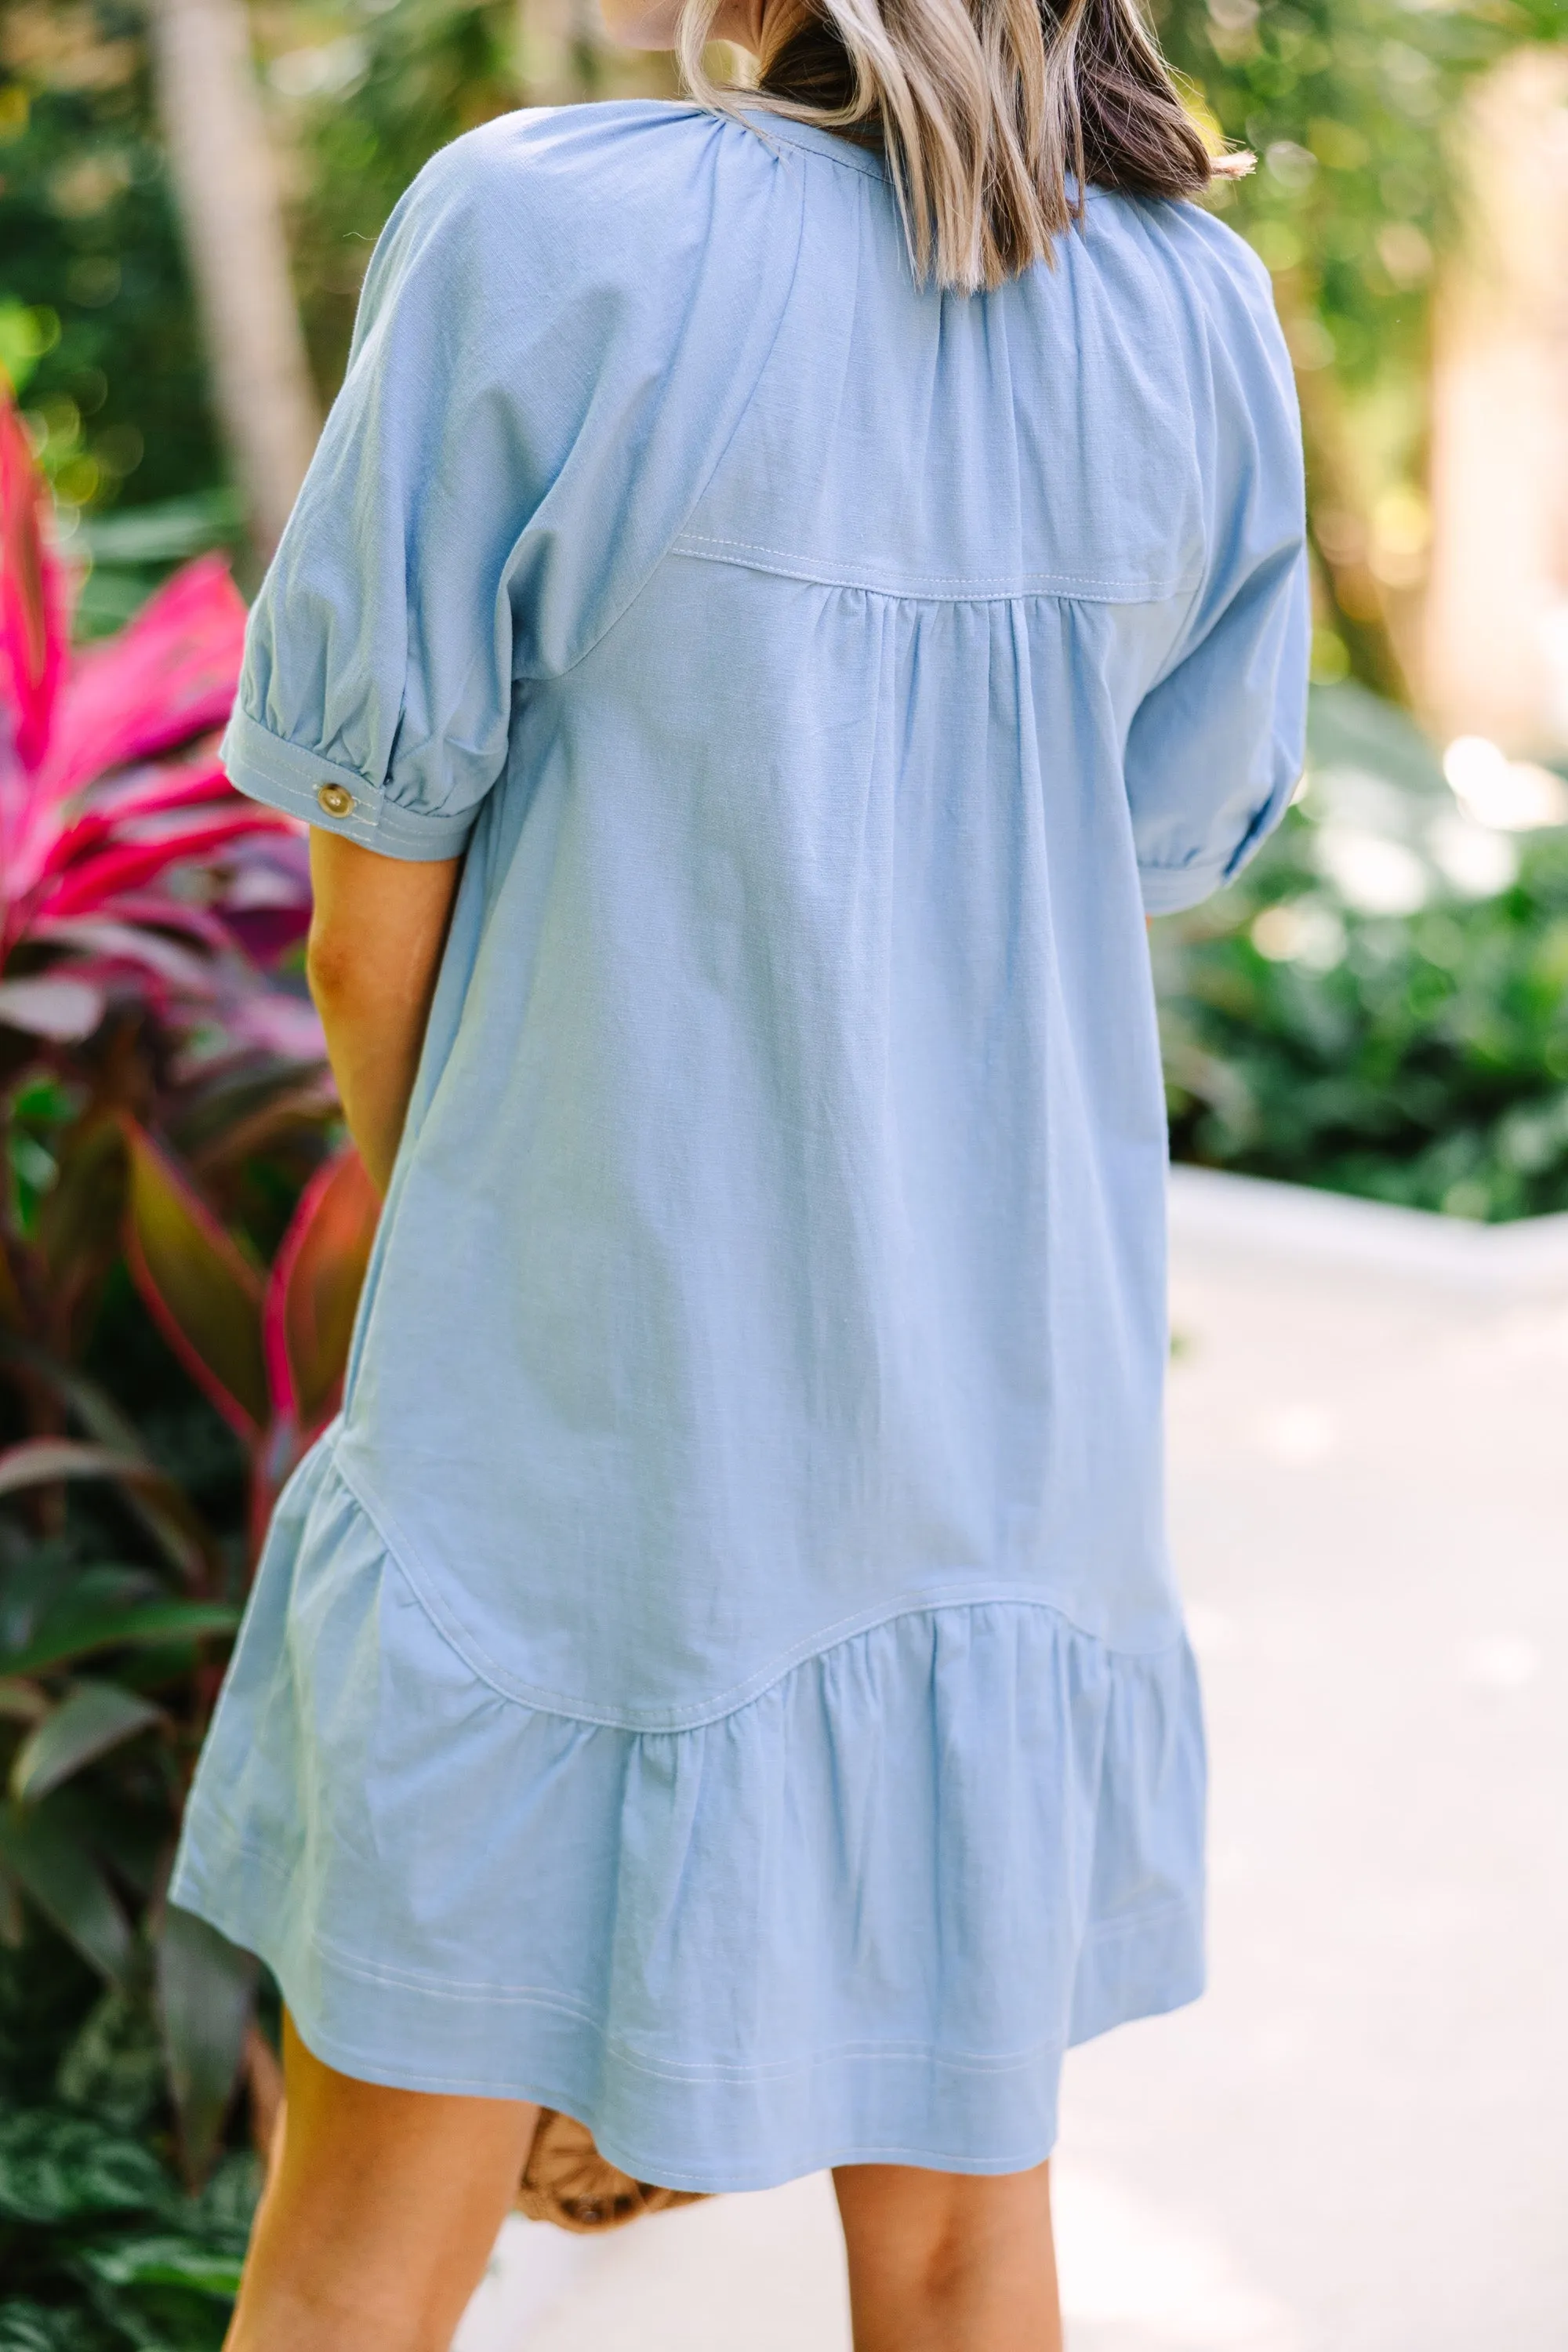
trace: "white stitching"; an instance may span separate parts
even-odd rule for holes
[[[505,1701],[533,1712],[562,1717],[576,1724],[645,1738],[672,1738],[711,1727],[762,1701],[793,1674],[877,1630],[907,1618],[987,1607],[1009,1607],[1050,1617],[1072,1637],[1089,1643],[1113,1663],[1150,1666],[1182,1653],[1184,1630],[1153,1651],[1117,1651],[1100,1636],[1077,1625],[1058,1604],[1010,1586],[961,1586],[908,1597],[869,1616],[858,1612],[818,1630],[750,1676],[689,1710],[666,1709],[672,1721],[635,1723],[616,1716],[584,1713],[583,1702],[514,1676],[426,1588],[390,1534],[383,1507],[373,1503],[342,1462],[342,1443],[334,1446],[330,1468],[377,1535],[389,1560],[437,1633],[472,1673]]]
[[[688,554],[697,560],[723,561],[725,557],[702,557],[705,547],[773,558],[773,568],[787,568],[788,575],[831,586],[858,589],[889,596],[935,594],[944,601],[966,601],[966,592],[984,601],[1059,592],[1070,596],[1075,591],[1106,599],[1131,602],[1158,602],[1190,590],[1198,583],[1185,575],[1172,583],[1102,579],[1095,575],[1040,572],[1012,575],[970,575],[963,573],[908,573],[906,588],[885,584],[895,575],[886,574],[878,582],[868,573],[857,578],[833,572],[816,560],[767,545],[687,530],[671,541],[670,554]]]

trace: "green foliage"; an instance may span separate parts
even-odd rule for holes
[[[298,133],[309,176],[294,220],[296,264],[307,331],[320,378],[330,386],[341,376],[364,268],[375,238],[397,198],[434,152],[467,129],[521,102],[515,50],[518,11],[508,0],[397,0],[377,13],[345,11],[341,30],[273,59],[269,79],[292,92]]]
[[[124,2124],[126,2081],[134,2080],[135,2029],[122,2011],[106,2034],[101,2002],[58,2059],[56,2095],[49,2103],[16,2108],[0,2118],[0,2352],[118,2352],[124,2346],[154,2352],[218,2352],[230,2315],[259,2179],[259,2162],[247,2152],[227,2157],[199,2196],[185,2194],[134,2127],[151,2120],[151,2101]]]
[[[1464,819],[1416,731],[1349,687],[1317,694],[1308,789],[1274,841],[1232,888],[1194,913],[1155,926],[1173,1146],[1176,1157],[1489,1221],[1568,1209],[1568,830],[1493,835]]]
[[[0,361],[24,394],[58,499],[88,524],[75,548],[93,564],[81,616],[90,633],[118,625],[172,563],[212,545],[237,546],[241,525],[215,430],[206,369],[153,100],[143,12],[127,0],[0,0]],[[252,15],[262,95],[289,191],[296,287],[323,400],[336,389],[368,253],[396,198],[435,150],[480,121],[520,103],[672,89],[667,61],[608,54],[586,30],[562,39],[513,0],[282,0]]]
[[[181,2119],[183,2152],[188,2174],[198,2180],[205,2178],[219,2141],[239,2070],[251,2018],[258,1968],[251,1955],[237,1948],[202,1919],[173,1908],[166,1913],[158,1939],[156,1969],[159,2011],[169,2063],[171,2087]]]
[[[28,2108],[0,2118],[0,2215],[13,2224],[54,2225],[110,2213],[162,2211],[168,2200],[170,2183],[150,2151],[141,2142],[112,2134],[84,2114],[45,2108]]]
[[[193,824],[192,807],[221,777],[184,763],[173,830],[144,753],[203,735],[227,714],[238,655],[237,600],[216,566],[195,566],[163,589],[128,636],[99,648],[90,671],[94,728],[65,731],[77,768],[50,765],[59,702],[75,692],[78,673],[14,654],[62,649],[47,557],[26,535],[37,504],[25,444],[7,416],[6,691],[16,706],[0,714],[6,970],[0,1018],[0,2342],[216,2348],[224,2336],[255,2182],[239,2081],[256,2078],[256,1962],[164,1899],[184,1804],[258,1524],[276,1485],[333,1405],[376,1204],[356,1164],[328,1150],[335,1108],[313,1017],[269,987],[267,972],[297,937],[305,882],[291,834],[254,908],[240,910],[216,992],[180,940],[217,941],[219,906],[253,821],[238,802]],[[115,959],[62,1010],[43,903],[49,889],[74,892],[70,953],[90,941]],[[154,841],[118,842],[90,796],[107,776],[115,812],[151,792],[163,823]],[[220,1411],[249,1442],[248,1479],[222,1459]],[[156,887],[171,859],[183,865],[189,896]]]
[[[1464,232],[1468,170],[1475,159],[1454,134],[1474,79],[1514,50],[1568,34],[1566,0],[1153,0],[1163,42],[1212,131],[1258,159],[1252,177],[1215,191],[1214,201],[1269,266],[1301,393],[1312,524],[1324,625],[1317,645],[1317,673],[1325,679],[1351,673],[1384,694],[1405,699],[1405,683],[1391,625],[1403,593],[1420,584],[1429,529],[1425,493],[1430,298],[1441,256]]]
[[[1426,299],[1434,250],[1456,226],[1458,184],[1445,131],[1473,77],[1519,46],[1568,35],[1568,10],[1560,0],[1471,0],[1471,5],[1431,6],[1415,0],[1173,0],[1158,12],[1163,42],[1229,142],[1249,147],[1259,159],[1257,175],[1235,188],[1228,213],[1317,322],[1320,333],[1299,336],[1298,364],[1332,364],[1348,385],[1364,386],[1390,362],[1420,361],[1425,350]]]
[[[19,1488],[0,1519],[0,2344],[218,2347],[222,2339],[258,2180],[235,2088],[251,2015],[256,1964],[197,1921],[160,1905],[186,1781],[216,1683],[215,1646],[237,1623],[234,1603],[191,1597],[184,1572],[145,1525],[91,1485],[60,1493],[46,1485]],[[39,1379],[37,1355],[12,1343],[0,1356],[0,1420],[11,1421]],[[79,1414],[114,1417],[119,1410],[78,1373],[62,1386]],[[114,1519],[120,1560],[100,1557],[104,1528]],[[159,1384],[178,1392],[184,1383],[170,1363]],[[39,1508],[58,1531],[38,1534]]]
[[[53,7],[36,0],[5,0],[0,8],[0,358],[25,383],[28,406],[45,437],[45,461],[61,498],[72,507],[161,500],[220,480],[203,355],[153,106],[142,11],[119,0],[76,0]]]

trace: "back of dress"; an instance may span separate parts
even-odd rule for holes
[[[408,1835],[440,1753],[470,1791],[519,1787],[518,1741],[543,1742],[587,1847],[616,1846],[600,1895],[616,1919],[664,1920],[620,1983],[587,1913],[556,1970],[646,2063],[702,2042],[687,2138],[786,2140],[813,2163],[839,2147],[790,2074],[824,2010],[859,2032],[845,1984],[868,1967],[929,2105],[934,2049],[1000,2054],[1007,1969],[1049,1979],[1040,2050],[1195,1990],[1202,1729],[1161,1527],[1164,1118],[1143,919],[1214,889],[1282,810],[1300,767],[1305,618],[1300,458],[1290,380],[1262,271],[1236,237],[1193,208],[1092,194],[1055,263],[980,297],[919,288],[879,160],[819,131],[649,105],[509,118],[448,150],[405,201],[375,260],[348,383],[259,609],[228,757],[237,783],[395,856],[468,856],[417,1091],[366,1291],[344,1417],[302,1469],[274,1539],[323,1693],[358,1690],[368,1640],[424,1733],[395,1756],[372,1700],[331,1699],[344,1827],[321,1848],[340,1873]],[[757,2011],[698,2019],[691,1958],[743,1920],[758,1944],[816,1922],[810,1984],[769,1983],[768,2053],[753,2058]],[[422,1968],[479,1936],[432,1859]],[[1034,2146],[1046,2093],[1019,2040],[1006,2132]],[[826,1873],[879,1856],[842,1931]],[[879,2149],[907,2145],[909,2084],[886,2092]],[[540,1870],[537,1821],[502,1864]]]

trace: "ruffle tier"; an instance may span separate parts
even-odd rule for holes
[[[729,1715],[679,1733],[626,1731],[532,1708],[496,1691],[437,1628],[333,1464],[330,1443],[301,1466],[278,1516],[190,1804],[172,1896],[269,1963],[306,2044],[340,2072],[408,2088],[534,2098],[586,2121],[603,2150],[634,2177],[702,2190],[762,2188],[834,2163],[889,2161],[980,2173],[1024,2169],[1050,2152],[1063,2050],[1120,2022],[1191,2000],[1202,1988],[1203,1735],[1195,1672],[1184,1640],[1152,1656],[1116,1654],[1042,1604],[986,1601],[904,1612],[807,1658]]]

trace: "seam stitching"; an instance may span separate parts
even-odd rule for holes
[[[1186,1638],[1182,1631],[1158,1650],[1115,1651],[1099,1636],[1077,1626],[1058,1604],[1010,1587],[959,1587],[899,1601],[872,1616],[849,1615],[817,1632],[751,1676],[690,1710],[667,1710],[672,1720],[650,1723],[627,1722],[618,1716],[584,1712],[582,1702],[516,1677],[430,1593],[389,1531],[386,1513],[370,1498],[342,1461],[341,1448],[333,1449],[332,1469],[379,1538],[389,1561],[434,1629],[468,1668],[507,1702],[583,1724],[642,1738],[664,1738],[709,1727],[761,1701],[794,1673],[868,1633],[905,1618],[985,1607],[1015,1607],[1049,1617],[1076,1638],[1090,1643],[1110,1661],[1151,1665],[1179,1654]]]
[[[805,236],[805,208],[804,198],[796,211],[795,247],[789,278],[749,391],[725,442],[686,505],[680,528],[649,565],[647,573],[591,641],[558,671],[537,674],[524,671],[516,682],[536,686],[554,686],[582,667],[644,599],[673,545],[710,489],[754,404],[759,390],[771,368],[795,295]]]
[[[313,788],[301,768],[356,787],[355,806],[347,818],[333,821],[333,829],[352,835],[356,830],[377,832],[417,845],[471,826],[475,811],[413,810],[391,798],[384,783],[374,783],[356,769],[281,735],[243,705],[237,705],[232,718],[244,723],[245,736],[232,754],[234,767],[250,769],[278,789],[296,793],[306,803],[313,802]],[[306,821],[321,824],[319,810]]]
[[[1025,580],[1055,581],[1070,584],[1097,584],[1126,589],[1134,583],[1102,580],[1097,575],[1040,571],[1017,574],[972,575],[963,572],[914,572],[908,575],[912,579],[940,583],[970,582],[983,587],[996,587],[1014,576]],[[774,549],[766,543],[747,541],[711,534],[689,532],[681,535],[695,542],[786,555],[788,551]]]
[[[889,2059],[930,2063],[968,2074],[997,2074],[1031,2066],[1063,2051],[1065,2043],[1053,2036],[1008,2053],[952,2052],[930,2042],[849,2040],[762,2065],[682,2066],[660,2064],[613,2031],[585,2005],[542,1987],[459,1983],[426,1978],[358,1956],[319,1930],[308,1929],[309,1943],[329,1966],[359,1981],[457,2005],[485,2002],[545,2010],[587,2028],[622,2064],[657,2080],[697,2084],[784,2082],[842,2060]],[[1124,1922],[1125,1931],[1140,1930],[1191,1910],[1178,1900]],[[229,1841],[231,1853],[265,1864],[277,1875],[283,1874],[264,1850],[237,1835]]]
[[[1016,601],[1037,595],[1081,596],[1084,601],[1151,604],[1193,590],[1197,583],[1185,575],[1170,583],[1106,580],[1091,575],[1040,572],[1017,575],[908,574],[905,585],[891,585],[866,575],[852,578],[812,560],[765,545],[683,530],[671,542],[668,554],[765,571],[821,585],[853,590],[894,600],[954,602]]]

